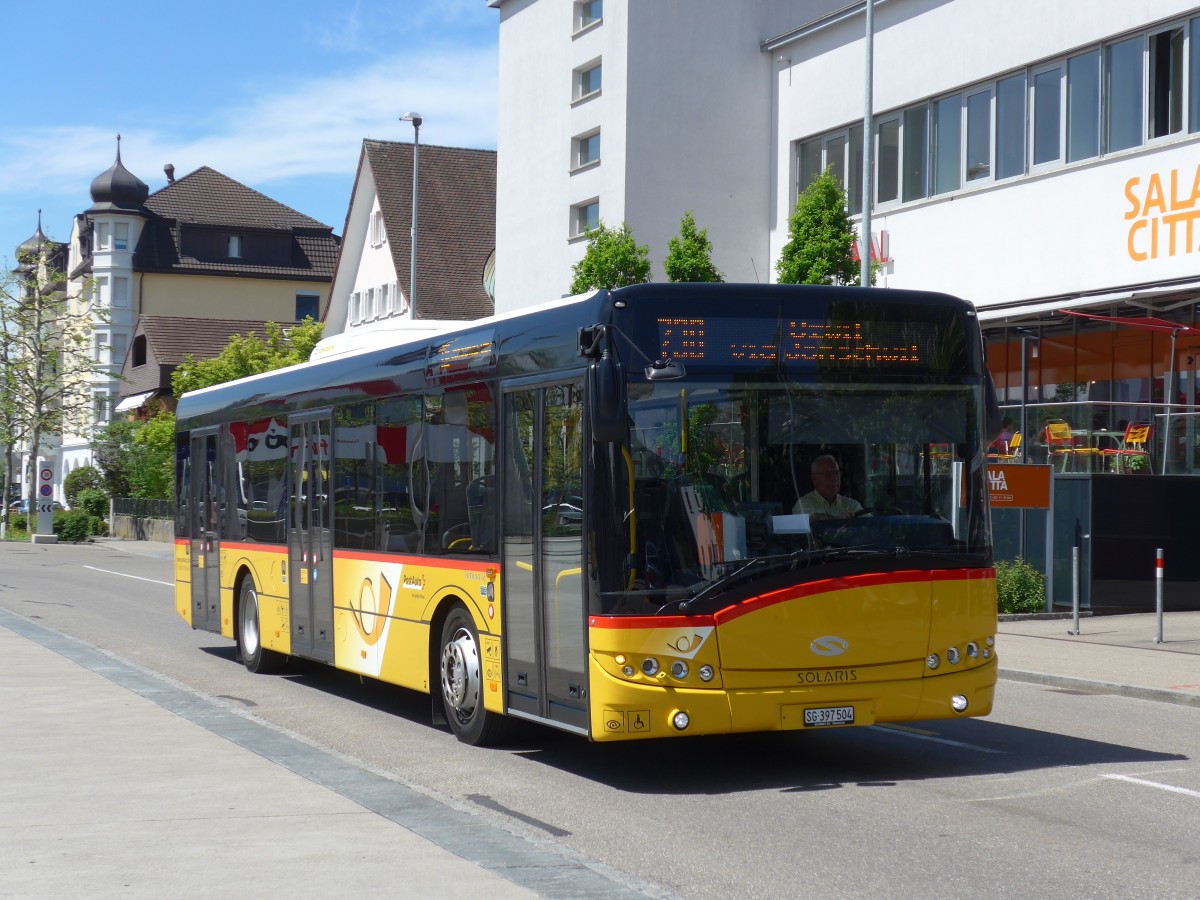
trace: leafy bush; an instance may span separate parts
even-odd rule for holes
[[[1044,574],[1019,557],[1012,562],[999,561],[995,562],[999,612],[1006,614],[1044,612],[1046,600]]]
[[[54,532],[58,537],[60,541],[77,543],[87,541],[91,532],[91,517],[86,510],[74,509],[56,515],[54,522]]]
[[[109,512],[109,498],[106,492],[100,489],[90,488],[79,491],[76,497],[71,503],[72,507],[86,510],[91,516],[106,519]]]
[[[91,466],[81,466],[71,471],[63,480],[63,491],[69,506],[74,507],[78,505],[78,498],[83,491],[102,489],[104,484],[104,477],[98,468]]]

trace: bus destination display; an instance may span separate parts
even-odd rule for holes
[[[805,366],[827,365],[840,366],[924,367],[937,356],[932,352],[940,329],[938,323],[877,321],[836,322],[823,319],[801,318],[783,320],[694,317],[659,317],[657,321],[660,357],[718,365],[775,364],[782,355],[783,362]]]

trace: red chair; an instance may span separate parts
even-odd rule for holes
[[[1150,441],[1152,429],[1150,423],[1128,423],[1119,446],[1115,448],[1106,448],[1101,451],[1104,458],[1111,464],[1115,463],[1116,472],[1124,472],[1128,467],[1128,462],[1134,458],[1143,457],[1146,461],[1146,468],[1152,471],[1151,464]]]

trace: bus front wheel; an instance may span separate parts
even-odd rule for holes
[[[502,717],[483,708],[482,664],[478,632],[470,614],[463,606],[456,604],[446,617],[442,630],[439,659],[439,680],[445,713],[452,731],[459,740],[472,745],[481,745],[494,742],[499,736],[504,724]]]
[[[262,646],[258,595],[252,577],[246,577],[242,584],[239,603],[238,649],[244,665],[251,673],[266,673],[279,669],[285,657],[277,652],[266,649]]]

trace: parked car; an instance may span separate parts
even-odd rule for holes
[[[10,514],[28,515],[29,511],[29,500],[26,498],[12,502],[9,506]],[[59,511],[66,508],[58,501],[51,501],[53,511]]]

